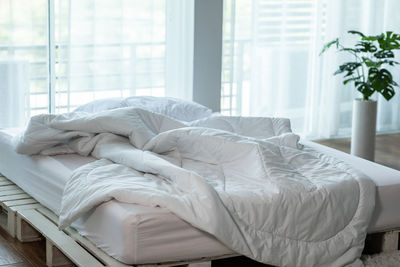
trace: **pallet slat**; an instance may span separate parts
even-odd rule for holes
[[[33,204],[37,203],[37,201],[31,198],[27,199],[12,200],[3,202],[3,204],[7,206],[7,207],[16,206],[24,205],[29,204]]]
[[[19,206],[15,206],[9,207],[9,210],[15,213],[16,213],[23,210],[30,209],[34,209],[38,208],[43,207],[41,204],[37,203],[33,204],[31,204]]]
[[[12,185],[13,183],[12,182],[8,180],[2,181],[0,179],[0,186],[8,185]]]
[[[0,192],[0,196],[5,196],[18,194],[22,194],[25,192],[20,189],[12,189],[14,190],[2,191]]]
[[[7,185],[5,186],[1,186],[0,188],[0,192],[12,190],[17,189],[18,189],[20,188],[15,185]]]
[[[14,195],[0,196],[0,201],[8,201],[15,200],[26,199],[30,199],[31,197],[29,195],[25,194],[16,194]]]
[[[16,223],[17,213],[19,211],[29,209],[34,209],[42,207],[40,204],[36,203],[34,204],[30,204],[15,206],[10,207],[6,207],[6,208],[8,215],[8,222],[6,230],[7,230],[9,234],[13,237],[16,237],[16,227],[17,221]]]
[[[58,228],[45,217],[41,214],[35,210],[22,210],[17,213],[23,219],[28,222],[47,239],[51,240],[54,245],[75,264],[79,266],[85,266],[102,267],[105,266],[98,261],[91,255],[83,249],[70,237],[62,232],[58,230]]]

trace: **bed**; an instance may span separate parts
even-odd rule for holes
[[[193,259],[194,258],[210,257],[234,253],[210,235],[193,227],[165,209],[147,207],[119,202],[114,200],[103,204],[75,223],[73,227],[99,247],[113,257],[126,264],[139,264]],[[31,157],[18,154],[14,151],[11,138],[23,129],[2,129],[0,133],[0,172],[19,186],[43,205],[57,214],[60,206],[63,187],[74,169],[94,160],[93,158],[76,155],[38,156]],[[372,233],[385,231],[400,228],[400,214],[397,208],[400,201],[400,172],[395,170],[306,140],[301,140],[304,145],[342,159],[365,172],[377,185],[377,191],[376,208],[368,232]],[[109,225],[115,226],[111,229]]]
[[[126,264],[132,264],[155,263],[206,257],[217,257],[223,255],[230,255],[234,252],[218,241],[211,235],[192,226],[165,209],[147,207],[110,200],[104,203],[86,213],[83,217],[80,218],[71,225],[109,255]],[[91,157],[84,157],[74,154],[51,156],[29,156],[18,154],[14,151],[13,138],[21,129],[5,129],[0,132],[0,172],[45,206],[57,214],[59,213],[62,193],[64,187],[74,170],[95,160]],[[377,187],[376,207],[367,232],[371,233],[380,232],[400,228],[400,215],[396,213],[396,204],[400,197],[400,172],[391,169],[305,140],[300,141],[307,148],[312,148],[325,154],[340,158],[366,174],[374,181]]]

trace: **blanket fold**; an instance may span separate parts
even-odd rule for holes
[[[166,208],[194,226],[211,234],[233,250],[258,261],[278,266],[361,266],[360,256],[363,248],[367,228],[374,206],[375,185],[371,180],[339,160],[301,146],[298,141],[299,137],[291,132],[289,120],[273,118],[252,118],[216,116],[188,123],[184,123],[162,115],[135,108],[122,108],[93,114],[83,113],[71,113],[60,115],[40,115],[32,118],[24,134],[16,139],[16,151],[25,154],[41,154],[50,155],[68,153],[89,154],[99,159],[74,171],[64,190],[59,226],[63,229],[94,207],[113,198],[123,202]]]

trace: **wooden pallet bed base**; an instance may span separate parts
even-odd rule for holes
[[[85,237],[81,236],[75,229],[68,227],[63,231],[60,231],[57,226],[58,222],[58,216],[43,206],[17,186],[0,174],[0,205],[1,209],[0,218],[0,226],[8,232],[11,236],[16,238],[21,242],[31,242],[40,240],[44,238],[46,241],[46,262],[47,266],[71,266],[98,267],[109,266],[122,267],[131,266],[122,263],[111,257],[97,247]],[[238,256],[232,254],[216,257],[204,258],[182,261],[134,265],[142,267],[179,266],[202,267],[211,266],[211,261],[214,260]]]

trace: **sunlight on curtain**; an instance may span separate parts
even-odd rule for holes
[[[367,0],[335,1],[319,0],[226,0],[224,8],[224,34],[221,109],[224,114],[237,115],[290,117],[295,131],[311,138],[318,138],[350,135],[351,125],[352,99],[359,95],[351,85],[343,86],[341,77],[332,76],[339,63],[346,59],[333,52],[320,58],[319,53],[324,43],[344,34],[349,30],[361,30],[368,34],[377,34],[385,30],[400,32],[400,19],[395,10],[400,10],[400,1],[392,0],[381,1]],[[397,96],[389,102],[379,98],[378,103],[378,131],[387,131],[400,130],[400,90],[397,90]],[[399,81],[400,75],[396,69],[395,78]]]
[[[29,116],[49,112],[61,113],[70,111],[79,105],[95,99],[139,95],[168,96],[191,99],[192,93],[193,30],[194,0],[34,0],[0,0],[0,127],[20,126],[24,124]]]
[[[123,97],[135,95],[170,96],[185,98],[191,98],[191,80],[186,78],[191,76],[190,63],[192,59],[191,55],[192,37],[189,25],[193,25],[193,1],[175,0],[120,0],[116,1],[104,0],[68,0],[56,0],[55,7],[56,26],[55,27],[56,63],[55,67],[56,79],[55,91],[56,113],[67,112],[79,105],[94,99],[110,97]],[[176,47],[181,48],[177,52]]]
[[[12,127],[23,125],[28,117],[33,114],[47,112],[48,108],[48,93],[47,34],[47,0],[0,0],[0,127]]]

